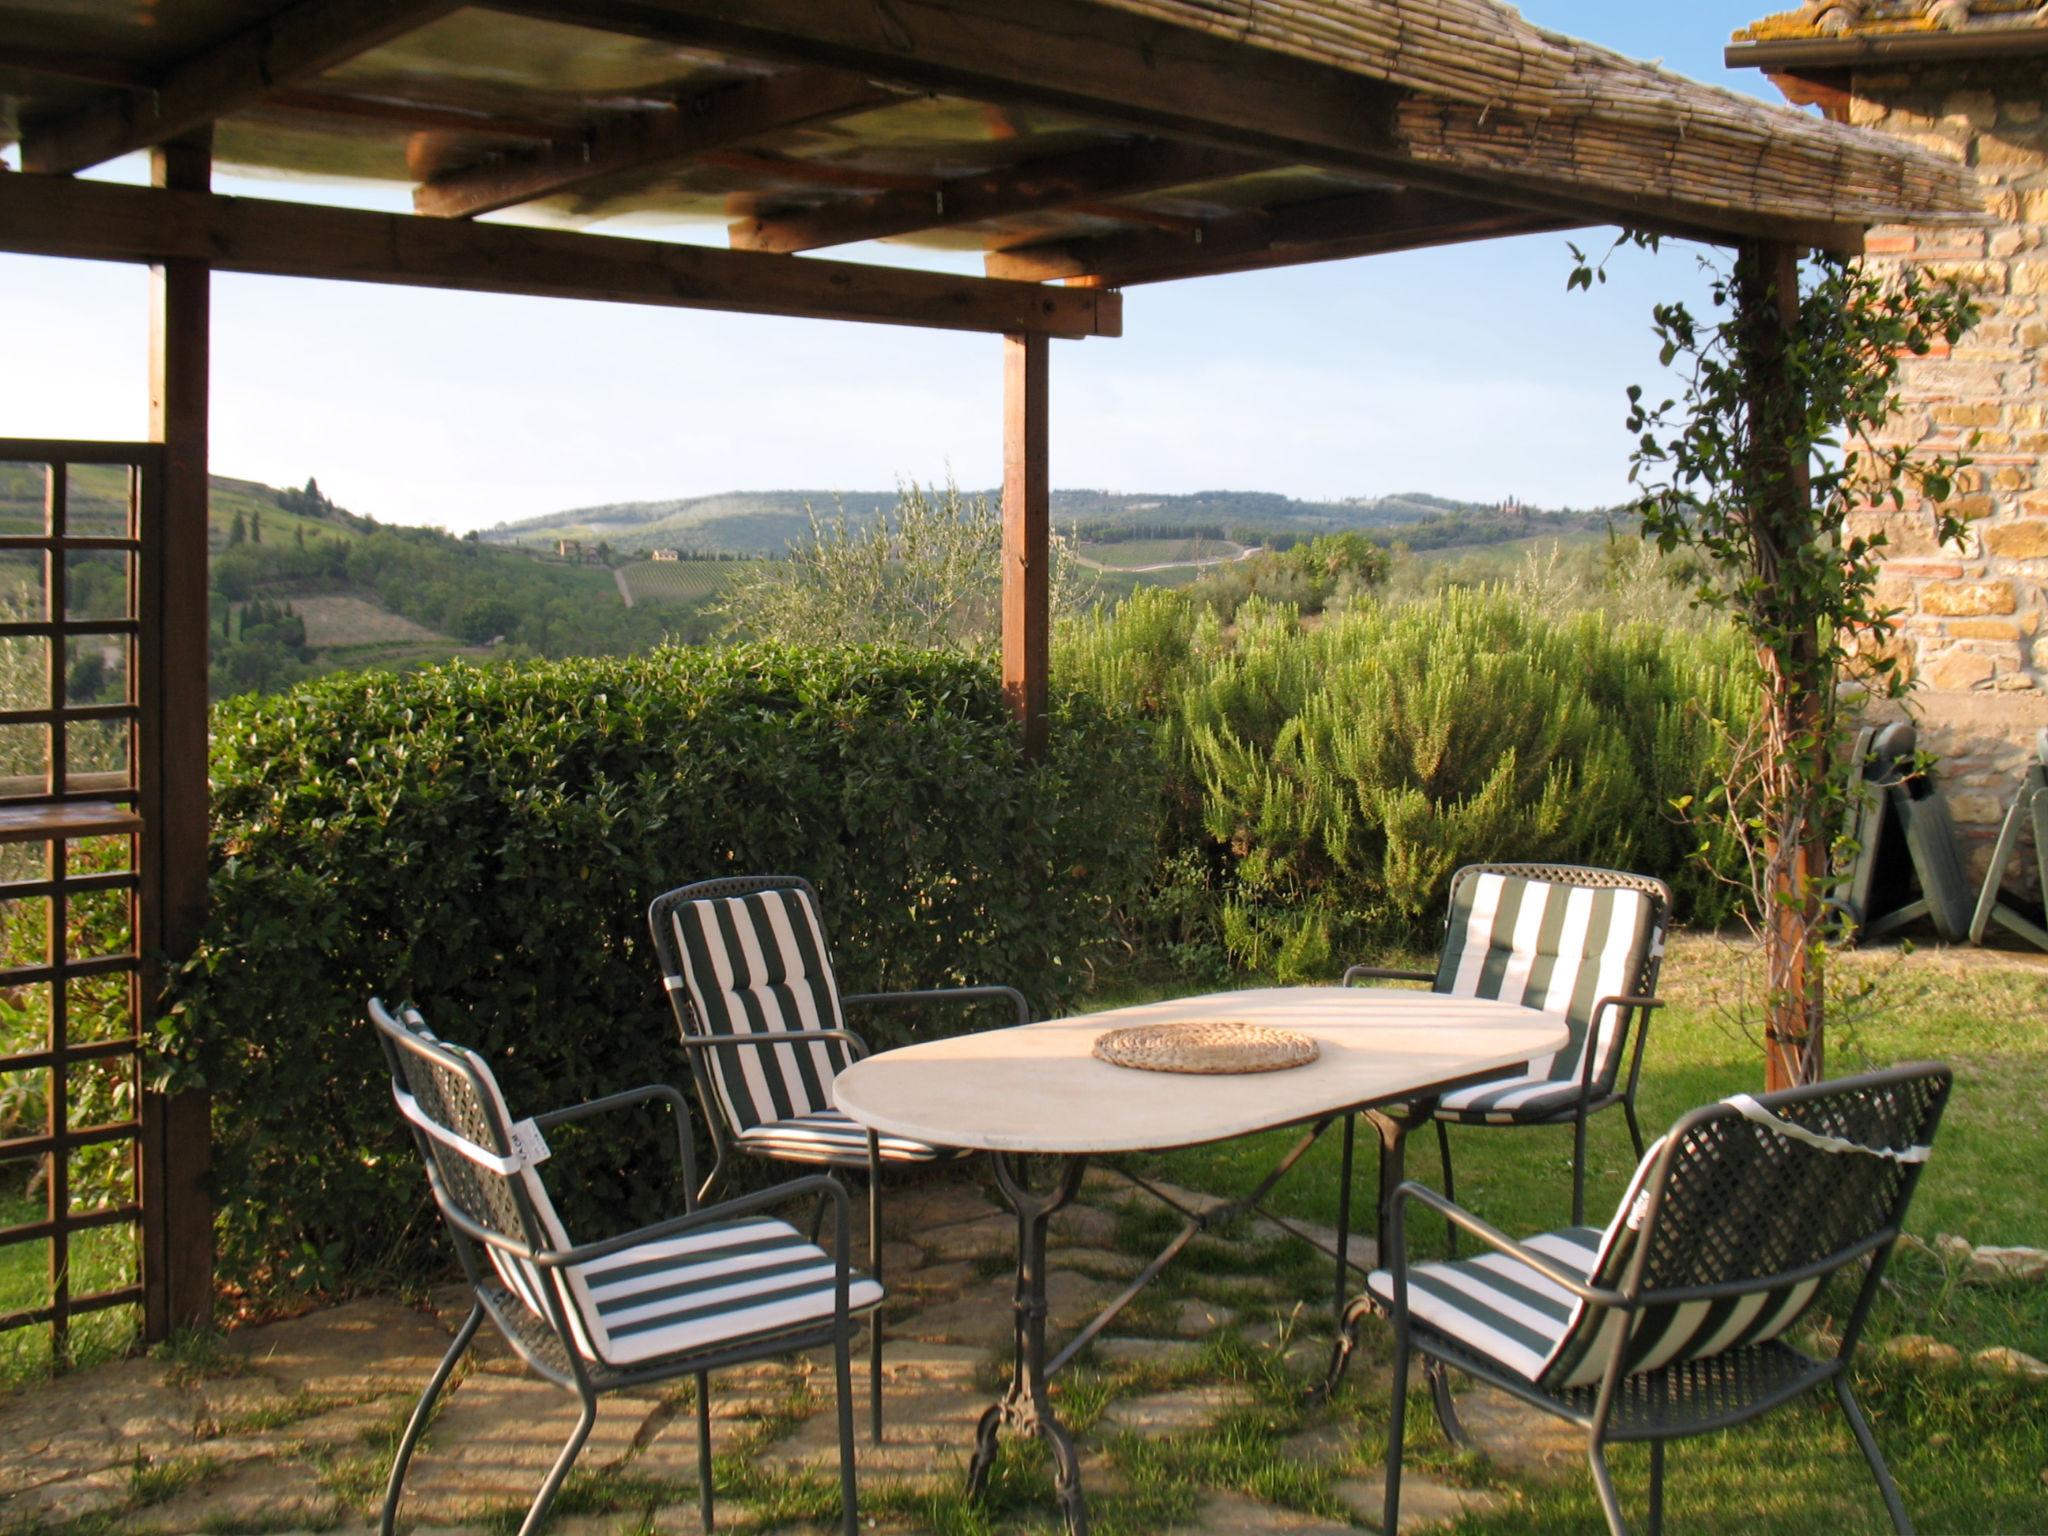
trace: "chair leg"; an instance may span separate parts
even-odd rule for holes
[[[1572,1225],[1579,1226],[1584,1224],[1584,1192],[1587,1137],[1586,1132],[1586,1118],[1582,1107],[1574,1122],[1573,1184]]]
[[[1662,1440],[1652,1440],[1650,1444],[1650,1480],[1647,1528],[1648,1536],[1661,1536],[1662,1528],[1665,1445]]]
[[[700,1525],[706,1536],[714,1529],[714,1491],[709,1382],[709,1372],[699,1372],[695,1375],[697,1420],[697,1457],[699,1484]]]
[[[1397,1326],[1393,1364],[1382,1526],[1382,1532],[1391,1533],[1399,1530],[1399,1519],[1406,1398],[1410,1353],[1406,1328]]]
[[[1440,1118],[1435,1121],[1436,1134],[1439,1146],[1441,1171],[1445,1199],[1452,1202],[1456,1201],[1454,1178],[1447,1122]],[[1447,1218],[1445,1223],[1447,1238],[1447,1256],[1455,1259],[1458,1249],[1458,1228]]]
[[[1607,1465],[1602,1442],[1593,1438],[1588,1447],[1589,1459],[1611,1536],[1630,1536]]]
[[[1633,1099],[1625,1098],[1622,1102],[1626,1120],[1636,1156],[1639,1163],[1644,1154],[1645,1144]]]
[[[869,1317],[870,1362],[871,1434],[877,1444],[884,1439],[883,1419],[883,1307],[878,1304]],[[879,1162],[875,1159],[870,1166],[868,1245],[871,1273],[879,1285],[883,1278],[882,1247],[881,1187]],[[871,1158],[875,1158],[875,1132],[869,1132]]]
[[[849,1336],[851,1327],[842,1327],[835,1339],[836,1394],[840,1450],[843,1522],[844,1536],[858,1536],[858,1513],[856,1480],[854,1415],[852,1405]]]
[[[398,1506],[407,1469],[418,1442],[431,1419],[435,1402],[462,1356],[471,1344],[484,1315],[481,1302],[473,1302],[472,1308],[425,1388],[409,1420],[395,1455],[380,1518],[381,1536],[392,1536]]]
[[[1912,1536],[1913,1527],[1869,1426],[1851,1392],[1846,1375],[1838,1374],[1834,1380],[1836,1395],[1879,1486],[1896,1532],[1901,1536]]]
[[[1460,1449],[1474,1449],[1473,1444],[1458,1415],[1450,1388],[1448,1368],[1433,1359],[1428,1361],[1425,1368],[1432,1390],[1432,1400],[1439,1424],[1447,1440]]]
[[[548,1475],[519,1529],[518,1536],[534,1536],[544,1525],[550,1509],[594,1425],[597,1411],[597,1401],[594,1394],[583,1397],[578,1422]]]

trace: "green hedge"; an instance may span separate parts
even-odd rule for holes
[[[1711,926],[1731,915],[1732,891],[1696,855],[1703,833],[1674,814],[1673,801],[1705,791],[1719,776],[1725,734],[1714,722],[1744,719],[1751,708],[1751,667],[1731,630],[1669,630],[1584,612],[1552,618],[1507,591],[1461,589],[1411,603],[1362,603],[1308,624],[1291,607],[1252,600],[1227,629],[1182,593],[1151,589],[1069,630],[1058,660],[1064,681],[1156,723],[1163,763],[1165,830],[1154,916],[1181,967],[1237,965],[1295,980],[1326,980],[1372,945],[1433,942],[1452,871],[1466,862],[1503,859],[1568,861],[1634,869],[1673,881],[1681,915]],[[1733,869],[1733,849],[1715,838],[1712,863]]]
[[[1146,880],[1153,852],[1154,757],[1140,729],[1083,698],[1059,697],[1048,761],[1023,764],[992,668],[964,658],[899,650],[735,647],[480,670],[459,665],[412,674],[338,677],[220,708],[211,767],[217,821],[208,926],[166,1026],[166,1047],[179,1075],[214,1089],[221,1271],[232,1284],[255,1291],[391,1277],[446,1258],[423,1203],[423,1180],[399,1137],[362,1003],[372,993],[415,999],[438,1028],[493,1055],[514,1108],[536,1110],[646,1081],[688,1079],[643,926],[647,900],[674,884],[732,872],[799,872],[818,886],[847,991],[995,980],[1021,986],[1042,1009],[1071,994],[1118,907]],[[673,1198],[571,1148],[560,1159],[609,1222],[647,1217]],[[861,1022],[879,1046],[901,1042],[905,1025],[880,1012]]]

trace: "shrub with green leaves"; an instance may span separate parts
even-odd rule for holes
[[[1409,604],[1360,604],[1308,626],[1292,607],[1248,601],[1231,630],[1180,593],[1148,591],[1070,630],[1059,659],[1067,680],[1137,714],[1156,716],[1165,768],[1167,941],[1185,947],[1193,938],[1187,885],[1207,881],[1217,935],[1234,963],[1296,979],[1325,979],[1367,942],[1431,935],[1453,871],[1466,862],[1507,859],[1603,863],[1672,879],[1682,913],[1712,924],[1727,917],[1733,892],[1691,858],[1700,838],[1673,807],[1716,782],[1722,723],[1753,708],[1739,645],[1725,628],[1680,633],[1584,611],[1555,618],[1501,590],[1459,590]],[[1732,866],[1733,849],[1718,849],[1719,867]]]
[[[845,990],[1008,981],[1049,1009],[1072,991],[1117,908],[1145,881],[1153,851],[1154,758],[1140,728],[1083,697],[1059,696],[1048,758],[1027,765],[992,668],[969,658],[894,649],[741,646],[719,652],[671,647],[641,657],[336,677],[218,709],[212,767],[217,822],[209,920],[163,1033],[176,1075],[213,1088],[222,1274],[254,1290],[389,1278],[444,1259],[416,1162],[400,1136],[363,1006],[368,995],[414,999],[437,1029],[492,1056],[514,1110],[528,1113],[647,1081],[688,1082],[643,919],[652,896],[690,880],[734,873],[798,873],[818,886]],[[554,1170],[575,1181],[596,1227],[674,1209],[677,1193],[563,1137]],[[901,1043],[910,1029],[985,1027],[1000,1017],[954,1013],[906,1022],[880,1010],[855,1021],[878,1047]]]

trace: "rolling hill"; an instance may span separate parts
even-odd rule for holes
[[[1272,493],[1235,491],[1161,494],[1062,489],[1052,494],[1053,523],[1094,540],[1147,536],[1173,538],[1202,532],[1215,539],[1240,538],[1253,542],[1279,535],[1307,536],[1357,528],[1387,539],[1417,525],[1467,518],[1499,519],[1501,508],[1416,493],[1367,499],[1304,501]],[[484,531],[481,538],[493,543],[547,546],[562,538],[605,543],[621,555],[668,547],[701,553],[777,554],[809,531],[809,508],[828,521],[842,511],[858,527],[895,505],[896,492],[779,491],[728,492],[704,497],[591,506],[507,524]],[[1602,518],[1596,513],[1532,513],[1533,518]]]

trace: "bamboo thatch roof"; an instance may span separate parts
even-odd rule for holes
[[[1126,283],[1589,224],[1618,223],[1713,239],[1763,236],[1853,249],[1869,224],[1981,215],[1969,173],[1908,143],[1755,102],[1535,26],[1497,0],[833,0],[194,0],[141,8],[132,0],[0,0],[0,144],[19,139],[25,170],[64,173],[208,125],[216,163],[271,176],[410,183],[419,212],[450,221],[510,209],[521,223],[723,225],[733,246],[782,255],[878,237],[981,251],[997,275]]]

